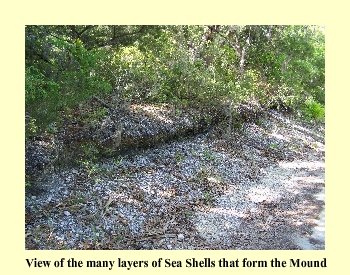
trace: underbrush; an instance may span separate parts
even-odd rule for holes
[[[301,111],[302,111],[304,118],[309,121],[322,122],[324,122],[325,118],[325,106],[318,102],[312,99],[308,99],[305,103]]]

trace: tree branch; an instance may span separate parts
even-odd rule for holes
[[[89,25],[85,26],[85,28],[79,32],[76,28],[76,26],[75,25],[71,25],[70,28],[71,30],[75,36],[75,37],[80,38],[82,34],[88,30],[93,28],[97,26],[92,25]]]
[[[115,108],[114,108],[99,98],[95,95],[93,95],[92,98],[98,102],[103,106],[113,111],[115,111]]]
[[[113,41],[116,40],[126,36],[134,35],[140,33],[144,30],[145,26],[143,25],[142,25],[139,30],[129,33],[125,33],[121,35],[113,37],[111,40],[112,43],[116,43]]]
[[[39,57],[40,59],[53,66],[55,65],[47,58],[43,55],[36,52],[35,53],[34,52],[35,56]]]
[[[117,45],[119,39],[124,38],[122,37],[131,36],[140,33],[145,30],[145,25],[142,25],[140,28],[140,29],[130,33],[124,33],[120,35],[117,36],[116,33],[117,33],[116,28],[116,26],[113,26],[113,35],[111,39],[109,41],[101,43],[98,46],[99,48],[104,47],[109,45],[114,46],[112,45]]]

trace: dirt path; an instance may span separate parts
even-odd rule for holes
[[[238,187],[236,186],[216,200],[216,205],[207,212],[197,215],[195,222],[200,233],[207,239],[215,240],[219,243],[225,243],[227,247],[233,247],[237,249],[297,249],[312,250],[325,248],[325,217],[324,213],[325,195],[325,185],[324,146],[321,135],[317,131],[305,128],[278,115],[273,117],[283,123],[279,123],[273,119],[274,123],[268,125],[274,125],[268,135],[276,137],[283,142],[292,142],[301,154],[297,157],[283,157],[272,165],[261,169],[260,177],[255,181],[251,182],[247,181]],[[280,154],[287,156],[290,150],[283,150]],[[277,150],[277,146],[284,147],[280,144],[276,146],[269,146]],[[261,152],[261,147],[258,146],[257,155]],[[251,159],[254,163],[256,155]],[[262,162],[258,157],[257,163]]]
[[[324,126],[301,125],[292,119],[275,112],[268,111],[256,122],[244,123],[241,129],[234,129],[230,136],[224,136],[219,128],[192,138],[170,142],[159,146],[94,163],[90,163],[51,174],[43,178],[39,188],[34,188],[26,195],[26,249],[244,249],[324,249],[324,206],[325,202],[324,161]]]
[[[291,161],[293,162],[282,162],[277,166],[268,167],[264,169],[266,174],[257,182],[241,188],[237,188],[218,198],[216,205],[208,211],[197,215],[195,221],[198,231],[208,240],[213,238],[220,242],[224,242],[236,249],[303,249],[307,250],[324,249],[325,234],[324,229],[324,163],[315,161],[311,162]]]

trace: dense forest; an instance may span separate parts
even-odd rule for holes
[[[75,106],[94,96],[102,100],[114,93],[124,102],[137,102],[166,103],[184,106],[220,105],[224,102],[235,105],[245,101],[256,101],[267,107],[272,106],[282,107],[302,111],[303,115],[311,119],[320,119],[324,116],[325,50],[324,28],[317,26],[216,26],[26,26],[25,33],[26,51],[25,70],[26,74],[25,89],[27,124],[27,137],[50,129]]]
[[[313,234],[315,220],[322,221],[324,182],[325,55],[325,29],[321,26],[299,25],[189,25],[185,26],[137,25],[102,26],[98,25],[27,25],[25,29],[25,174],[26,196],[26,249],[324,249],[324,234],[318,235],[319,243],[307,242]]]
[[[199,124],[211,124],[224,120],[229,130],[240,125],[240,121],[236,119],[239,112],[235,107],[244,103],[293,112],[302,119],[320,121],[324,120],[325,88],[325,43],[324,28],[319,26],[236,26],[222,26],[218,25],[206,26],[98,26],[89,25],[85,26],[25,26],[25,74],[26,139],[28,142],[41,136],[56,135],[75,127],[71,134],[77,136],[76,129],[83,125],[89,124],[91,133],[104,123],[100,120],[108,115],[113,122],[119,120],[132,104],[168,105],[173,107],[175,116],[187,109],[199,113],[195,119]],[[79,140],[77,145],[86,156],[76,157],[80,162],[87,157],[114,151],[112,147],[100,146],[91,140],[91,136]],[[123,125],[119,123],[103,133],[105,139],[123,131]],[[30,159],[30,149],[28,153],[27,167],[33,166],[35,170],[46,162],[41,159]],[[70,146],[69,151],[77,151]],[[96,103],[92,109],[92,100]]]

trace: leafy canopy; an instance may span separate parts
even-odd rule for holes
[[[27,115],[31,117],[31,129],[46,129],[50,123],[57,121],[76,105],[85,101],[95,95],[102,97],[112,94],[135,101],[201,106],[218,104],[229,101],[233,104],[254,99],[268,106],[277,105],[286,106],[293,109],[314,110],[312,117],[324,116],[324,109],[325,57],[325,40],[324,29],[318,26],[149,26],[26,26],[25,33],[26,43],[25,98]]]

